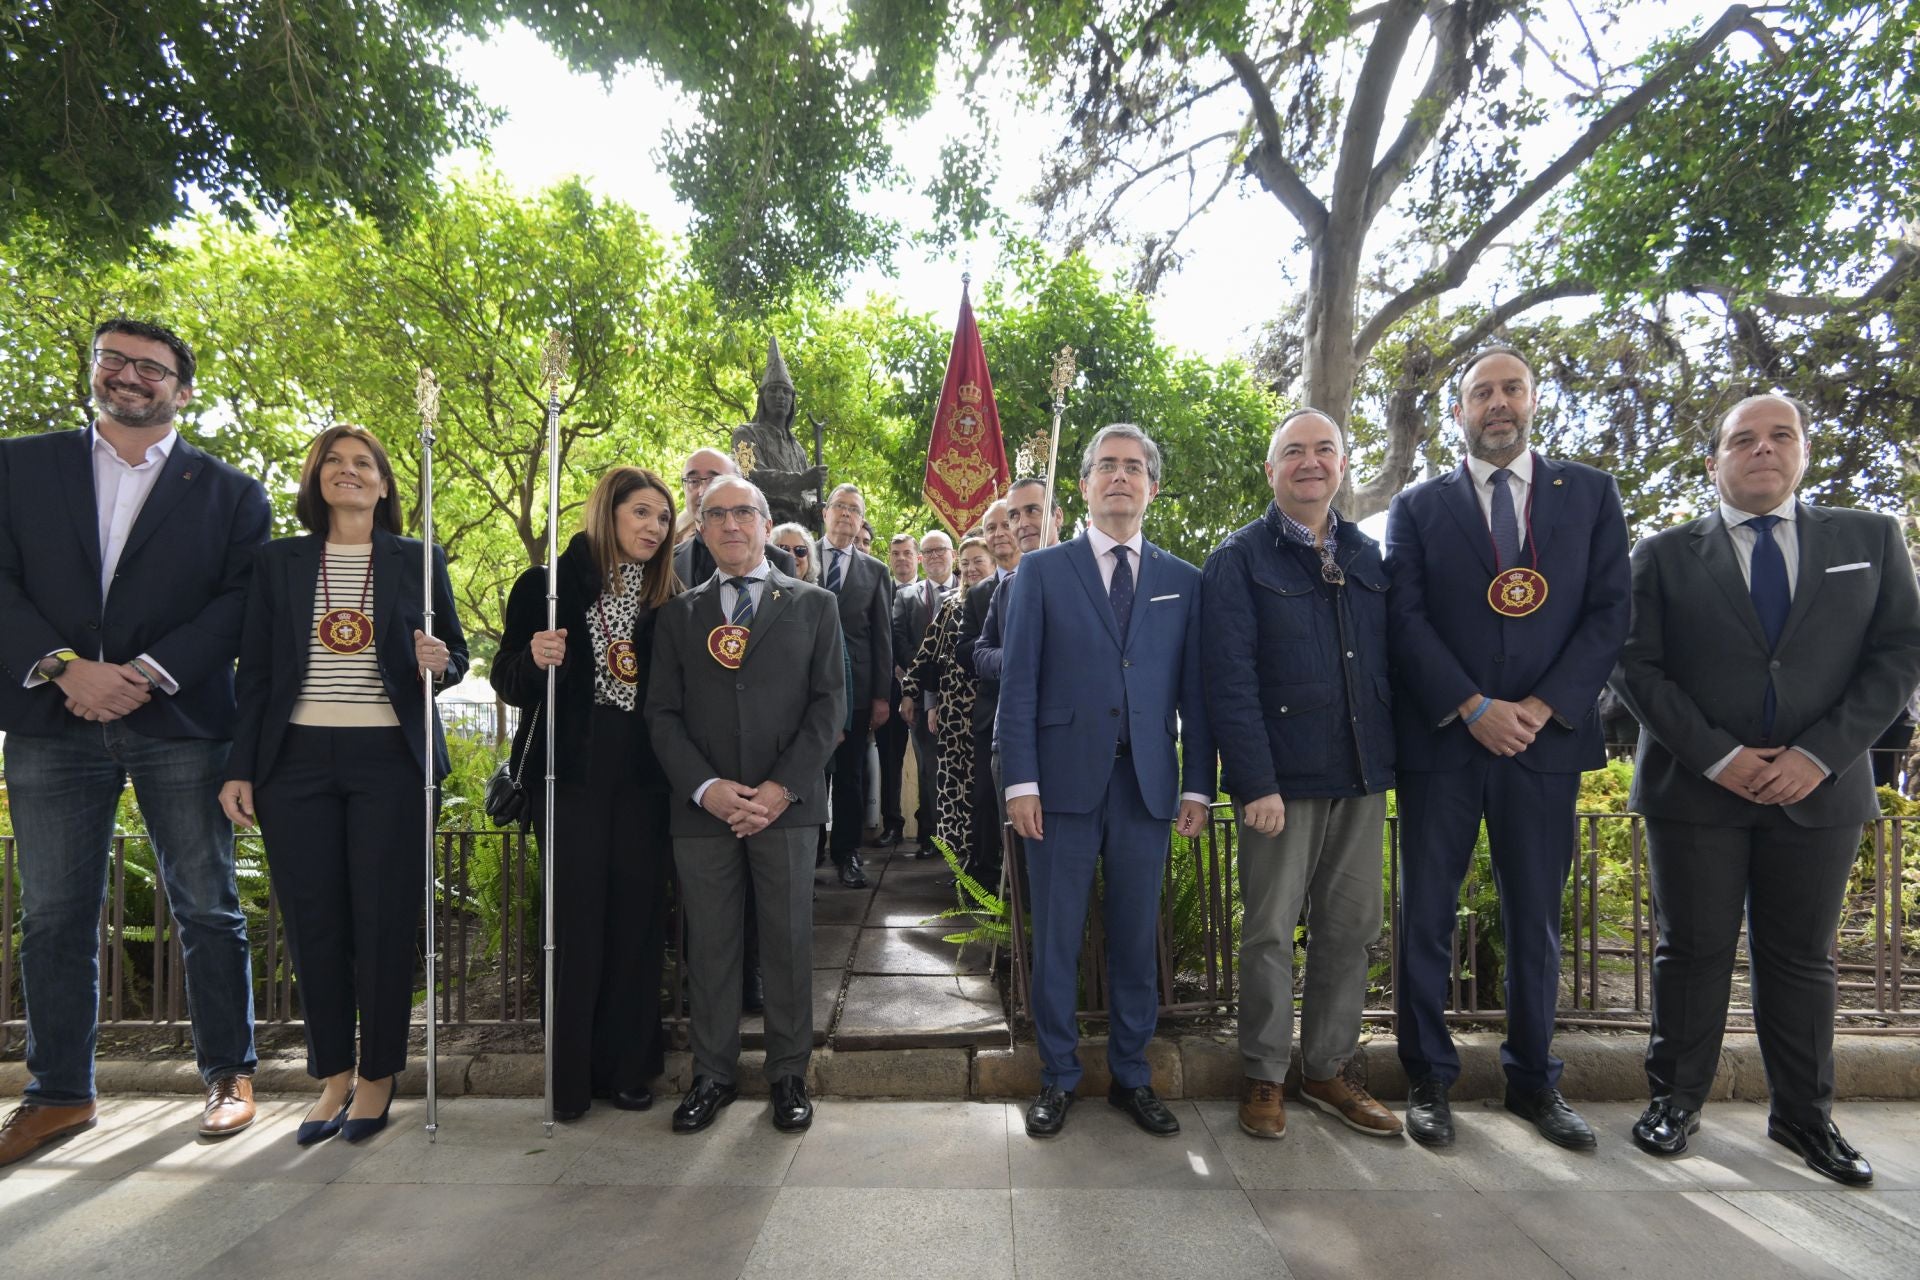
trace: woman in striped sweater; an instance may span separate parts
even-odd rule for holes
[[[467,653],[440,548],[434,548],[434,636],[423,631],[422,544],[403,536],[392,468],[376,436],[344,423],[325,430],[310,445],[294,507],[308,534],[269,542],[255,556],[236,684],[239,713],[221,804],[236,825],[262,827],[270,873],[283,915],[304,1015],[310,1074],[322,1081],[322,1094],[295,1136],[303,1146],[340,1133],[355,1142],[384,1128],[397,1074],[406,1064],[416,940],[426,887],[422,839],[427,768],[438,782],[449,766],[438,722],[428,743],[423,722],[421,681],[456,684],[467,668]]]

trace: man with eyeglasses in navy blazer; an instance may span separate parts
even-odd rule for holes
[[[26,1100],[0,1124],[0,1166],[94,1123],[100,921],[118,798],[131,779],[181,943],[198,1066],[208,1092],[199,1131],[210,1138],[238,1132],[253,1121],[254,1022],[247,932],[235,884],[233,829],[218,805],[236,713],[233,677],[254,550],[269,536],[270,508],[261,483],[187,443],[172,424],[193,393],[194,358],[186,343],[162,326],[115,318],[94,334],[92,388],[96,416],[89,428],[0,440],[0,726],[22,888],[22,979],[28,1026]]]

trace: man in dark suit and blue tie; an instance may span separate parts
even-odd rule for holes
[[[192,446],[172,426],[192,394],[194,359],[186,344],[162,326],[115,319],[97,330],[92,351],[95,422],[87,429],[0,440],[0,718],[22,889],[22,973],[29,1032],[25,1104],[0,1124],[0,1166],[94,1122],[98,933],[117,803],[129,778],[135,789],[182,946],[196,1055],[208,1096],[199,1131],[212,1138],[239,1131],[252,1122],[253,1010],[247,932],[235,885],[233,829],[218,805],[236,714],[233,676],[254,552],[269,533],[269,504],[259,482]]]
[[[1631,804],[1646,817],[1658,941],[1653,968],[1653,1028],[1646,1059],[1652,1102],[1632,1131],[1635,1144],[1656,1155],[1678,1155],[1696,1129],[1718,1065],[1741,917],[1747,920],[1753,1009],[1769,1089],[1769,1134],[1827,1177],[1854,1186],[1872,1181],[1871,1165],[1843,1139],[1831,1119],[1836,974],[1830,950],[1864,823],[1880,813],[1866,751],[1900,712],[1920,675],[1920,596],[1898,522],[1888,515],[1800,504],[1795,494],[1808,459],[1807,413],[1789,397],[1762,394],[1737,403],[1718,426],[1707,466],[1721,498],[1716,512],[1642,540],[1632,553],[1632,628],[1614,684],[1642,724]]]
[[[1058,1135],[1082,1073],[1077,1053],[1078,958],[1097,866],[1101,872],[1108,971],[1110,1102],[1156,1136],[1178,1133],[1178,1120],[1152,1090],[1145,1049],[1158,1017],[1156,926],[1172,821],[1186,837],[1201,831],[1215,792],[1214,753],[1207,734],[1200,668],[1200,572],[1143,539],[1143,512],[1159,490],[1159,447],[1137,426],[1116,423],[1099,431],[1085,451],[1080,474],[1092,526],[1074,541],[1025,554],[1011,587],[997,734],[1009,821],[1026,842],[1033,908],[1033,1013],[1042,1066],[1042,1088],[1025,1116],[1030,1136]]]
[[[866,749],[870,731],[886,724],[890,718],[889,691],[893,677],[892,592],[887,566],[858,549],[857,540],[864,520],[865,502],[859,488],[845,483],[831,491],[824,510],[825,535],[816,544],[821,585],[837,597],[839,615],[853,675],[846,697],[851,711],[851,727],[833,755],[830,850],[842,886],[863,889],[868,884],[858,854],[866,812]]]
[[[1625,637],[1628,620],[1627,534],[1617,485],[1604,471],[1531,453],[1527,439],[1538,399],[1533,370],[1518,352],[1499,347],[1478,353],[1463,367],[1454,410],[1469,452],[1461,467],[1403,492],[1392,504],[1386,534],[1402,856],[1397,1005],[1399,1052],[1411,1083],[1406,1131],[1427,1145],[1447,1145],[1455,1136],[1447,1094],[1461,1067],[1445,1019],[1459,892],[1484,818],[1506,940],[1506,1105],[1555,1143],[1580,1150],[1594,1146],[1592,1131],[1556,1089],[1562,1065],[1550,1050],[1558,998],[1561,905],[1575,843],[1575,808],[1580,774],[1605,762],[1597,703]]]

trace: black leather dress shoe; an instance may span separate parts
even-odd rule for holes
[[[1109,1086],[1108,1098],[1109,1103],[1127,1113],[1138,1126],[1150,1134],[1164,1137],[1177,1135],[1181,1129],[1178,1120],[1158,1097],[1149,1084],[1130,1088],[1114,1083]]]
[[[811,1125],[815,1110],[808,1096],[803,1077],[790,1074],[774,1082],[771,1088],[771,1116],[775,1128],[784,1132],[804,1131]]]
[[[1868,1160],[1844,1140],[1831,1120],[1820,1126],[1802,1125],[1771,1116],[1768,1122],[1768,1137],[1800,1154],[1809,1168],[1835,1181],[1848,1185],[1864,1186],[1873,1182],[1873,1172]]]
[[[868,884],[857,854],[849,854],[844,862],[839,864],[838,877],[840,884],[845,887],[857,889],[866,888]]]
[[[647,1111],[654,1105],[654,1094],[645,1084],[614,1092],[609,1099],[617,1109],[629,1111]]]
[[[1659,1156],[1668,1157],[1680,1155],[1686,1150],[1688,1135],[1697,1132],[1700,1124],[1699,1113],[1675,1106],[1667,1099],[1654,1099],[1633,1127],[1631,1133],[1633,1142],[1644,1151]]]
[[[1045,1085],[1026,1110],[1025,1125],[1028,1136],[1036,1138],[1051,1138],[1060,1133],[1073,1100],[1072,1094],[1054,1085]]]
[[[1403,1117],[1407,1134],[1421,1144],[1433,1147],[1450,1146],[1455,1139],[1447,1084],[1430,1077],[1411,1082],[1407,1109]]]
[[[1530,1092],[1517,1089],[1510,1084],[1506,1090],[1505,1103],[1506,1109],[1532,1122],[1543,1137],[1561,1147],[1578,1150],[1593,1149],[1596,1144],[1595,1136],[1583,1118],[1568,1105],[1556,1088],[1547,1088]]]
[[[672,1118],[673,1132],[686,1133],[698,1132],[709,1126],[722,1108],[730,1104],[737,1096],[737,1087],[732,1083],[723,1083],[704,1076],[696,1077],[693,1085],[676,1108]]]
[[[895,848],[900,844],[903,838],[902,829],[889,827],[883,830],[874,843],[877,848]]]

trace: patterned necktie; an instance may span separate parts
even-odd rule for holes
[[[846,553],[836,548],[829,548],[830,562],[825,585],[831,591],[837,594],[841,591],[843,572],[842,563]]]
[[[1791,593],[1783,555],[1773,533],[1774,527],[1781,522],[1779,516],[1763,515],[1747,521],[1755,539],[1751,555],[1749,583],[1751,599],[1771,651],[1776,647],[1791,607]],[[1770,671],[1763,708],[1763,730],[1771,737],[1777,706],[1777,695]]]
[[[736,601],[730,620],[732,624],[750,629],[754,608],[749,579],[745,577],[733,577],[726,580],[736,590]]]
[[[1135,593],[1135,583],[1128,559],[1130,549],[1124,545],[1116,545],[1112,550],[1116,561],[1109,586],[1110,604],[1114,614],[1122,641],[1126,639]]]
[[[1504,569],[1516,563],[1519,557],[1520,541],[1513,497],[1508,485],[1512,475],[1508,468],[1500,468],[1491,473],[1490,527],[1497,558],[1497,568]]]

